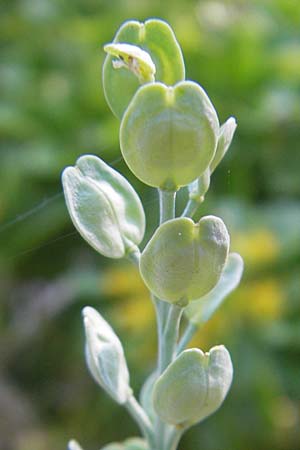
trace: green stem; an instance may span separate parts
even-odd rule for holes
[[[169,434],[167,438],[166,444],[164,450],[176,450],[179,442],[184,432],[184,429],[180,429],[174,428]]]
[[[137,246],[133,246],[135,247],[129,248],[131,249],[127,252],[126,257],[137,266],[139,266],[140,255],[141,255],[139,248]]]
[[[193,199],[189,199],[187,204],[181,216],[182,217],[188,217],[192,218],[196,213],[198,209],[202,202],[202,201],[197,200]]]
[[[196,332],[198,328],[197,326],[190,322],[189,322],[179,342],[177,349],[177,354],[181,353],[187,346],[193,337]]]
[[[175,217],[175,208],[176,192],[174,191],[169,191],[158,189],[159,194],[160,214],[160,224]]]
[[[159,373],[161,374],[172,361],[176,354],[176,348],[179,331],[180,321],[182,315],[183,309],[175,305],[170,305],[167,319],[163,330],[162,337],[160,344],[159,355],[160,355],[159,362]]]
[[[125,404],[125,406],[132,417],[138,425],[143,435],[146,439],[148,443],[150,449],[156,449],[156,441],[152,425],[148,416],[144,410],[133,395],[129,397],[129,398]]]

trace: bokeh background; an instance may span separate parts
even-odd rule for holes
[[[123,341],[134,387],[137,392],[154,365],[156,354],[155,326],[151,302],[135,268],[127,261],[110,261],[98,255],[76,233],[68,216],[61,190],[60,175],[63,168],[85,152],[99,155],[127,177],[139,192],[144,202],[148,220],[147,237],[157,224],[157,193],[140,183],[130,174],[120,156],[118,141],[118,123],[106,105],[101,84],[102,46],[111,40],[120,24],[128,18],[143,20],[149,17],[161,17],[171,24],[183,49],[188,78],[199,82],[208,91],[222,122],[231,114],[237,118],[238,128],[230,151],[213,176],[213,181],[201,214],[211,213],[223,217],[232,235],[232,249],[242,254],[246,269],[241,285],[197,336],[193,343],[205,350],[222,342],[230,349],[235,369],[233,386],[223,407],[210,418],[185,434],[180,450],[300,450],[300,75],[300,2],[296,0],[164,0],[9,0],[1,4],[1,34],[2,50],[0,79],[2,94],[0,113],[1,153],[0,176],[0,332],[0,450],[42,450],[65,449],[69,438],[76,437],[86,450],[97,450],[106,443],[139,433],[127,414],[98,388],[86,370],[83,353],[83,334],[80,310],[85,305],[95,306],[110,321]],[[178,200],[178,212],[184,207],[185,192]]]

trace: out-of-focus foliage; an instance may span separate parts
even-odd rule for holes
[[[61,195],[60,172],[67,165],[72,165],[81,153],[93,153],[99,155],[130,179],[144,199],[149,237],[157,220],[157,200],[155,191],[140,184],[126,169],[118,148],[118,124],[105,103],[101,84],[102,46],[111,40],[120,23],[129,18],[143,20],[149,17],[161,17],[171,24],[184,51],[188,78],[200,82],[208,92],[223,122],[232,113],[237,119],[238,126],[232,147],[214,174],[201,214],[216,214],[223,218],[232,235],[232,251],[239,251],[245,259],[245,273],[241,286],[192,342],[204,350],[223,342],[231,352],[235,370],[233,386],[221,410],[185,435],[181,449],[226,450],[299,450],[300,446],[300,154],[300,2],[296,0],[174,0],[170,1],[122,0],[9,0],[1,6],[1,32],[2,49],[0,81],[2,90],[0,113],[1,153],[0,176],[0,269],[1,291],[0,318],[1,335],[0,400],[0,447],[9,450],[48,450],[65,447],[69,438],[76,437],[86,449],[96,449],[110,441],[122,440],[138,433],[128,416],[95,386],[84,365],[82,329],[80,311],[87,304],[94,306],[113,324],[124,344],[133,386],[137,391],[153,367],[156,341],[152,306],[138,273],[129,263],[109,262],[97,254],[74,232]]]

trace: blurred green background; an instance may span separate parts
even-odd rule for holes
[[[97,450],[106,443],[138,434],[138,430],[124,411],[98,388],[86,370],[83,353],[83,335],[80,311],[85,304],[100,309],[123,340],[134,389],[138,392],[144,379],[153,369],[156,353],[155,323],[149,297],[135,269],[130,263],[103,259],[78,236],[69,219],[61,192],[60,175],[63,168],[85,152],[99,155],[130,179],[143,198],[148,220],[147,236],[151,234],[157,223],[157,192],[144,186],[130,174],[120,156],[118,141],[118,123],[106,105],[101,84],[102,46],[111,40],[120,24],[127,19],[163,18],[171,24],[183,49],[188,78],[199,82],[207,91],[223,123],[230,114],[237,118],[238,128],[230,151],[215,173],[201,214],[210,213],[223,217],[231,233],[233,250],[242,253],[246,267],[242,284],[195,339],[194,344],[205,350],[222,342],[230,349],[235,369],[233,386],[222,408],[210,418],[187,432],[180,446],[180,450],[300,450],[300,85],[300,0],[215,0],[151,0],[10,0],[2,3],[0,28],[2,47],[0,83],[2,92],[0,113],[1,153],[0,176],[0,280],[1,284],[0,323],[0,450],[42,450],[65,449],[68,438],[75,437],[86,450]],[[183,207],[184,193],[179,196],[178,211]]]

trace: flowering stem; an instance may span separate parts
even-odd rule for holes
[[[148,444],[149,444],[149,448],[156,448],[154,432],[152,425],[148,416],[144,410],[133,395],[129,397],[129,398],[125,404],[126,408],[138,425],[142,433],[147,440]]]
[[[160,224],[175,217],[175,207],[176,191],[169,191],[158,189],[159,194],[160,214]]]
[[[160,352],[159,365],[159,373],[161,374],[172,361],[174,359],[178,336],[179,330],[180,320],[182,315],[183,309],[175,305],[170,305],[169,310],[168,316],[164,326],[162,335]]]
[[[177,354],[181,353],[187,346],[193,337],[197,330],[198,329],[197,326],[190,322],[189,322],[179,342],[177,349]]]
[[[199,207],[202,202],[198,200],[193,199],[189,199],[187,204],[181,216],[182,217],[188,217],[192,218],[196,213]]]

